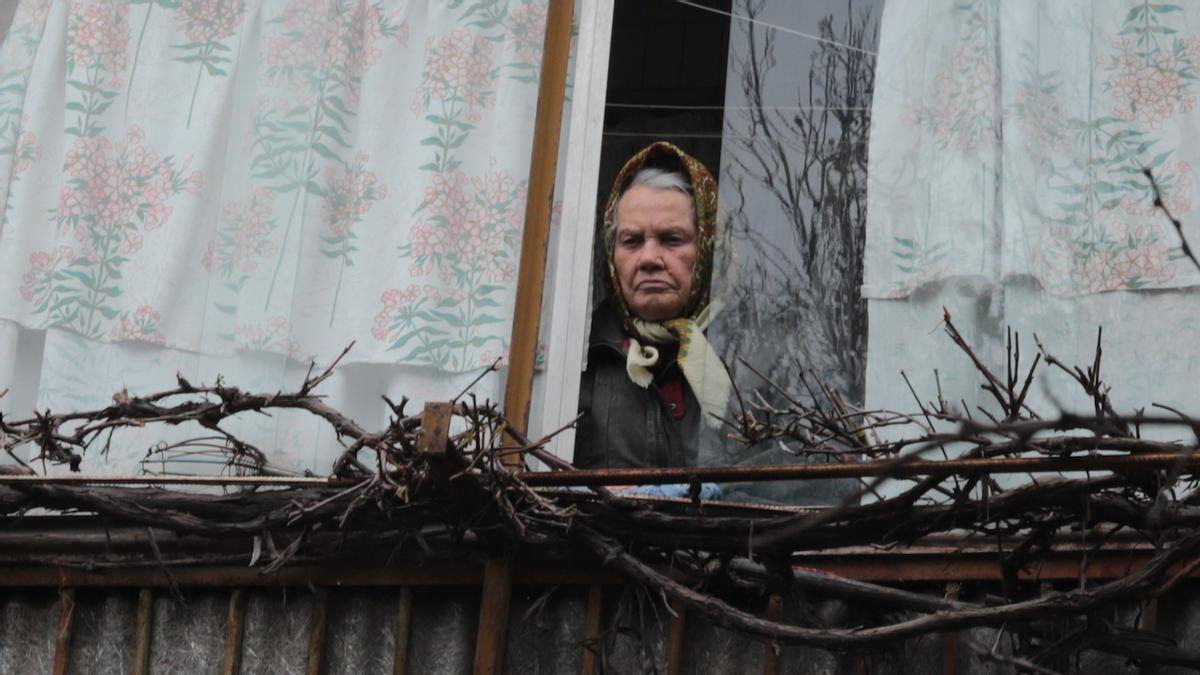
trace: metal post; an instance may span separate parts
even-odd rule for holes
[[[508,419],[522,431],[527,430],[535,362],[538,343],[554,187],[571,36],[573,0],[549,0],[545,39],[531,154],[529,182],[510,349],[504,409]],[[515,454],[506,457],[506,462],[515,467],[521,466],[522,458]]]
[[[225,643],[222,666],[222,675],[238,675],[240,670],[242,651],[244,618],[247,601],[246,592],[242,589],[234,589],[230,596],[227,619]]]
[[[405,675],[407,671],[408,647],[411,631],[413,592],[411,588],[406,587],[401,589],[399,594],[395,635],[393,670],[393,675]]]
[[[148,588],[139,590],[135,633],[134,654],[132,672],[136,675],[147,675],[150,671],[151,637],[152,639],[154,600],[154,591]]]
[[[64,675],[67,670],[74,614],[76,605],[75,590],[71,588],[60,590],[60,608],[55,643],[55,650],[52,671],[53,675]]]
[[[507,626],[512,585],[512,562],[509,558],[499,557],[488,560],[485,567],[479,620],[474,661],[474,674],[479,675],[489,675],[502,673],[507,633]]]
[[[583,643],[584,647],[581,662],[581,675],[594,675],[597,670],[597,656],[603,651],[603,647],[600,643],[600,633],[603,609],[603,588],[598,585],[592,585],[589,590],[586,612]]]
[[[327,623],[327,613],[329,601],[329,590],[321,587],[317,592],[314,604],[307,650],[307,666],[306,671],[307,675],[321,675],[326,643]]]

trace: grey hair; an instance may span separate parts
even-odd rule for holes
[[[654,167],[644,167],[639,170],[621,192],[605,225],[605,240],[611,244],[615,234],[620,203],[625,193],[634,187],[639,186],[660,189],[666,189],[678,191],[691,198],[693,194],[693,189],[689,179],[680,171],[671,171]],[[695,210],[693,205],[693,215]]]

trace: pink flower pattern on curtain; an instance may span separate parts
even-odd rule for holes
[[[137,341],[168,348],[227,356],[247,349],[324,360],[357,339],[349,360],[423,366],[454,373],[476,369],[507,352],[546,0],[420,1],[384,0],[22,0],[0,57],[0,317],[31,329],[65,329],[99,342]]]
[[[1186,222],[1194,210],[1194,166],[1200,155],[1193,133],[1200,68],[1200,5],[1142,0],[1109,0],[1081,3],[928,0],[920,11],[886,10],[873,115],[865,295],[878,298],[904,298],[925,283],[953,277],[977,276],[994,281],[1024,274],[1036,278],[1048,292],[1065,295],[1197,285],[1200,275],[1183,258],[1179,237],[1154,202],[1154,193],[1142,170],[1152,170],[1168,209]],[[929,39],[912,40],[917,31]],[[910,25],[920,15],[922,26]]]

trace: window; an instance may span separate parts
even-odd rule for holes
[[[1188,31],[1190,6],[1168,3],[1111,7],[940,0],[899,5],[863,0],[800,4],[762,0],[615,3],[596,212],[602,206],[617,167],[635,148],[657,139],[671,140],[704,161],[719,178],[722,204],[730,226],[715,286],[726,304],[708,335],[726,357],[741,392],[757,391],[771,405],[784,401],[780,389],[802,399],[822,380],[847,407],[910,412],[941,395],[952,414],[980,416],[991,403],[975,364],[942,333],[943,307],[986,368],[1005,373],[1011,331],[1020,335],[1024,369],[1033,361],[1035,333],[1048,352],[1067,364],[1092,364],[1099,329],[1103,329],[1104,371],[1116,408],[1127,413],[1154,402],[1185,410],[1200,359],[1190,338],[1197,320],[1191,296],[1200,273],[1184,253],[1177,233],[1154,203],[1154,190],[1141,171],[1150,167],[1165,203],[1189,231],[1195,191],[1190,127],[1197,121],[1193,78],[1200,63],[1200,37]],[[1091,409],[1090,399],[1067,374],[1042,363],[1025,402],[1044,414]],[[786,442],[758,458],[735,446],[706,459],[709,464],[792,461]],[[845,488],[842,484],[815,496],[789,495],[788,500],[825,499]],[[913,427],[882,431],[884,439],[913,435]]]

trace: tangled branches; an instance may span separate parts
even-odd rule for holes
[[[855,409],[822,383],[805,379],[803,393],[782,392],[786,406],[770,405],[761,397],[729,421],[731,437],[747,445],[784,442],[794,454],[830,463],[730,469],[702,467],[626,472],[579,472],[512,428],[501,412],[486,403],[429,404],[417,415],[388,400],[392,414],[385,429],[370,433],[313,394],[337,362],[290,393],[252,394],[226,385],[196,386],[180,378],[176,389],[143,397],[122,392],[103,410],[0,421],[4,447],[11,456],[30,445],[35,459],[78,465],[82,454],[111,444],[114,429],[196,422],[210,433],[197,442],[220,447],[237,473],[263,473],[265,453],[225,429],[230,418],[278,409],[306,410],[334,428],[343,447],[328,478],[254,478],[250,488],[224,496],[66,483],[33,476],[0,478],[0,515],[36,508],[95,512],[113,521],[217,538],[253,537],[266,551],[264,570],[310,555],[323,532],[366,537],[386,532],[431,554],[441,541],[460,546],[473,541],[494,552],[582,550],[656,591],[701,612],[715,624],[770,640],[840,650],[871,648],[928,633],[987,626],[1018,634],[1028,649],[1005,655],[984,650],[983,658],[1044,667],[1045,620],[1066,621],[1073,637],[1057,650],[1100,649],[1148,662],[1193,663],[1200,655],[1155,640],[1114,639],[1099,613],[1118,604],[1149,601],[1193,573],[1200,546],[1200,507],[1194,492],[1200,423],[1175,410],[1124,415],[1116,411],[1101,373],[1102,351],[1099,339],[1092,364],[1069,367],[1040,345],[1030,367],[1022,367],[1019,338],[1010,336],[1004,372],[996,372],[973,351],[946,315],[946,334],[977,370],[992,407],[953,405],[939,391],[913,414]],[[948,599],[797,570],[796,555],[853,546],[897,547],[937,538],[957,543],[994,542],[1001,588],[974,598]],[[862,487],[827,509],[796,509],[635,498],[602,485],[649,483],[818,477],[832,471],[863,477]],[[799,625],[761,618],[744,607],[748,597],[805,592],[905,611],[899,620],[882,613],[870,626]],[[1029,583],[1040,563],[1062,549],[1067,538],[1087,556],[1118,540],[1145,552],[1144,563],[1112,582],[1081,577],[1071,590],[1046,591]],[[1035,412],[1028,399],[1039,366],[1064,372],[1092,403],[1088,414]],[[540,458],[552,472],[513,471],[502,460],[515,452]],[[1144,438],[1144,430],[1171,426],[1188,430],[1188,442]],[[1036,470],[1025,483],[1001,487],[1002,475]],[[686,582],[663,571],[665,565],[685,573]]]

